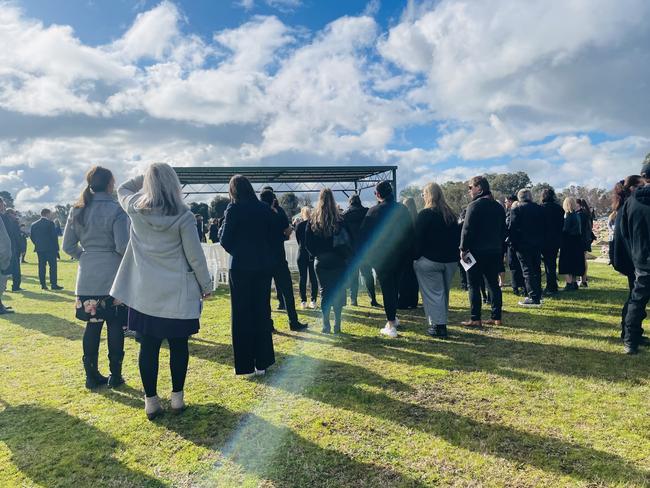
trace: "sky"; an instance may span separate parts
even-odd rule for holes
[[[100,0],[0,0],[0,177],[0,190],[11,191],[20,210],[72,202],[83,188],[84,172],[96,163],[112,169],[118,182],[142,172],[150,162],[163,161],[179,166],[398,164],[398,186],[464,179],[486,172],[526,171],[534,182],[547,182],[560,189],[573,184],[607,187],[627,175],[638,173],[644,155],[650,151],[650,25],[648,0],[546,0],[542,2],[463,0],[204,0],[200,1]]]

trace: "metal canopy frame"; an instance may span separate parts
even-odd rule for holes
[[[208,194],[228,194],[229,179],[237,173],[247,177],[257,192],[265,186],[272,186],[275,193],[315,193],[326,187],[335,192],[340,192],[349,197],[353,193],[359,194],[365,189],[374,188],[379,182],[388,181],[392,183],[394,194],[397,189],[396,174],[397,166],[308,166],[304,167],[290,166],[260,167],[247,166],[243,167],[178,167],[174,168],[180,180],[184,196]]]

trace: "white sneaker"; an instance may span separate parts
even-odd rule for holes
[[[264,369],[260,370],[259,371],[256,367],[255,371],[255,375],[258,376],[260,376],[265,375],[265,371]]]
[[[163,409],[158,396],[157,395],[152,397],[145,397],[145,413],[148,419],[151,420],[155,419],[157,416],[163,413]]]
[[[380,330],[380,334],[385,335],[392,338],[396,338],[398,335],[396,328],[389,323],[391,322],[387,322],[385,327]]]
[[[307,303],[303,301],[302,303],[301,301],[301,309],[304,310],[307,308]]]
[[[179,413],[186,409],[186,405],[184,401],[184,391],[178,392],[171,392],[171,410],[175,413]]]
[[[400,323],[399,318],[396,317],[394,322],[394,326],[395,328],[399,328],[400,327]]]
[[[309,305],[310,310],[311,309],[315,309],[316,307],[316,303],[315,301],[311,301]]]

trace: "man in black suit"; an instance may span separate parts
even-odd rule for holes
[[[51,220],[52,212],[48,209],[41,210],[41,218],[31,225],[31,239],[35,246],[35,250],[38,257],[38,266],[39,278],[42,289],[48,290],[45,279],[46,273],[46,265],[49,264],[50,274],[50,282],[52,290],[60,290],[64,288],[57,284],[57,258],[59,251],[59,245],[58,238],[54,222]]]

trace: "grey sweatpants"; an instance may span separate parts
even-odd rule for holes
[[[413,262],[414,269],[419,285],[424,307],[425,314],[429,325],[446,325],[448,319],[449,297],[450,290],[453,277],[457,269],[458,263],[444,263],[434,262],[424,257],[421,257]]]

